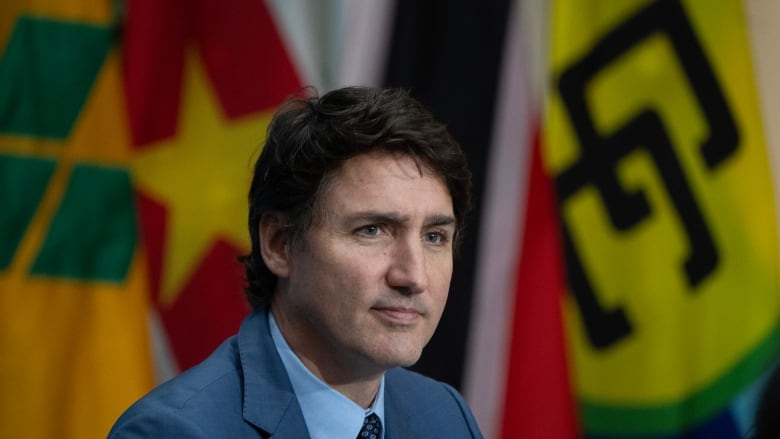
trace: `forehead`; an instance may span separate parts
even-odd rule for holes
[[[322,207],[328,209],[342,209],[348,207],[373,207],[400,208],[404,207],[420,209],[424,206],[443,214],[453,214],[452,199],[443,176],[436,173],[423,163],[407,155],[380,151],[374,151],[358,155],[347,160],[329,176],[321,197]]]

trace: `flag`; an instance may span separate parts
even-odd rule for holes
[[[115,9],[110,2],[41,2],[29,7],[15,2],[0,7],[0,195],[5,207],[0,210],[0,420],[0,437],[104,437],[120,413],[157,383],[198,362],[234,331],[249,309],[242,295],[243,271],[236,257],[248,250],[246,197],[254,159],[258,156],[268,122],[276,106],[302,85],[265,3],[250,1],[161,2],[137,0]]]
[[[254,160],[258,157],[268,123],[277,105],[302,86],[272,16],[263,2],[247,0],[185,2],[181,1],[134,0],[127,4],[124,38],[123,74],[133,146],[132,175],[137,194],[143,242],[149,257],[149,290],[155,307],[154,318],[161,330],[153,333],[161,348],[157,361],[168,374],[189,368],[204,359],[218,344],[235,332],[249,309],[243,296],[243,270],[236,257],[248,252],[249,240],[246,225],[248,214],[247,196]]]
[[[543,165],[541,127],[546,75],[544,44],[546,40],[548,10],[543,2],[513,2],[508,17],[486,177],[476,262],[474,267],[472,329],[469,335],[463,389],[486,437],[530,437],[564,439],[579,437],[578,414],[575,410],[561,309],[565,279],[553,184]]]
[[[474,212],[466,221],[464,237],[456,257],[447,305],[437,330],[414,369],[461,388],[466,351],[466,339],[470,329],[469,322],[472,303],[472,269],[475,263],[475,253],[480,225],[481,195],[483,191],[503,43],[509,2],[504,0],[482,2],[460,1],[439,1],[419,2],[397,1],[383,85],[406,88],[445,125],[464,150],[472,173]]]
[[[541,136],[542,170],[554,184],[560,255],[548,254],[553,268],[556,257],[564,261],[566,290],[562,305],[568,350],[565,356],[578,409],[579,428],[583,437],[742,437],[751,427],[754,400],[777,349],[778,300],[775,201],[743,3],[722,1],[715,6],[670,0],[655,2],[595,2],[557,1],[550,6],[543,131]],[[518,350],[517,341],[545,337],[537,343],[556,342],[538,319],[540,307],[532,308],[528,295],[550,285],[518,284],[501,437],[539,420],[511,403],[536,384],[525,366],[517,369],[512,366],[534,362],[534,356]],[[533,226],[535,189],[532,165],[518,280],[522,280],[523,261],[545,257],[545,253],[528,253],[526,244],[550,228],[548,222]],[[521,409],[538,402],[548,407],[558,391],[551,385],[552,396],[518,405]],[[535,344],[526,342],[518,346],[534,350]],[[564,433],[549,437],[572,437],[570,429]]]
[[[481,2],[397,2],[384,84],[407,88],[446,125],[465,151],[472,171],[475,211],[467,220],[465,238],[456,258],[447,306],[437,331],[414,368],[463,390],[485,437],[530,437],[573,438],[577,433],[577,422],[569,381],[564,330],[560,308],[563,295],[562,258],[555,259],[558,248],[554,201],[538,194],[552,194],[552,183],[542,170],[539,143],[542,101],[539,59],[545,9],[542,2],[514,2],[500,0]],[[532,170],[532,151],[538,157]]]
[[[248,309],[242,296],[242,270],[235,257],[247,250],[246,191],[268,120],[280,101],[306,83],[323,93],[338,86],[361,84],[406,87],[448,126],[467,154],[474,176],[475,211],[468,220],[442,322],[415,369],[462,389],[486,437],[615,438],[739,437],[750,429],[755,401],[774,356],[777,327],[777,227],[774,177],[778,134],[770,116],[776,112],[772,8],[769,2],[728,0],[714,4],[677,0],[614,2],[562,0],[428,1],[293,1],[131,0],[116,8],[72,1],[0,6],[0,248],[0,437],[103,437],[121,411],[156,383],[200,361],[236,328]]]
[[[777,240],[771,142],[766,141],[764,122],[773,108],[774,51],[768,47],[768,6],[757,2],[719,2],[715,5],[691,1],[585,2],[560,0],[543,7],[537,2],[518,2],[510,20],[498,110],[489,166],[474,288],[474,309],[465,380],[465,392],[487,437],[549,437],[742,438],[751,428],[755,405],[767,373],[776,360],[778,326]],[[541,122],[537,144],[532,140],[536,116]],[[563,334],[556,327],[556,305],[562,314]],[[515,253],[506,250],[506,241],[516,243]],[[504,147],[509,138],[517,149]]]
[[[124,102],[120,55],[116,39],[119,22],[109,2],[60,1],[27,2],[9,1],[0,6],[0,204],[0,341],[0,437],[31,438],[68,437],[77,438],[104,437],[117,415],[155,383],[146,325],[150,302],[146,289],[147,275],[146,257],[140,245],[130,166],[132,153]]]

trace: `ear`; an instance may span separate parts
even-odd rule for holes
[[[259,224],[259,233],[260,249],[261,255],[266,265],[270,271],[280,278],[285,278],[289,277],[290,269],[290,257],[287,226],[287,216],[279,212],[272,211],[264,214],[261,218]]]

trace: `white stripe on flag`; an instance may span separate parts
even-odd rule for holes
[[[507,28],[502,69],[498,94],[491,154],[488,161],[475,273],[473,306],[464,377],[464,393],[486,438],[499,437],[503,408],[516,274],[522,240],[521,232],[525,212],[526,190],[533,138],[534,126],[540,120],[542,71],[544,50],[546,10],[544,1],[517,1],[512,4]]]
[[[381,85],[384,73],[395,8],[395,0],[376,0],[368,2],[361,0],[326,0],[315,2],[304,0],[267,0],[268,5],[298,72],[305,84],[315,86],[320,93],[347,85]]]
[[[340,68],[336,83],[337,87],[353,85],[359,85],[378,86],[382,85],[392,35],[396,6],[395,0],[376,0],[372,1],[356,0],[349,0],[345,34],[341,55]]]
[[[777,80],[780,70],[780,53],[777,49],[777,43],[780,39],[780,29],[777,25],[777,17],[780,17],[780,3],[761,0],[745,0],[743,4],[744,8],[758,95],[762,118],[762,122],[773,181],[775,205],[780,207],[780,126],[775,119],[780,112],[780,84]],[[758,380],[734,402],[732,409],[735,420],[741,431],[748,431],[753,425],[754,417],[762,390],[770,372]],[[780,231],[780,214],[776,214],[777,227]]]
[[[774,2],[762,0],[744,0],[744,7],[752,53],[752,57],[762,117],[762,122],[771,166],[775,196],[775,206],[780,206],[780,125],[777,121],[777,116],[780,112],[780,83],[777,79],[780,74],[780,52],[778,52],[778,41],[780,41],[780,29],[777,25],[777,19],[780,15],[780,2]],[[775,217],[780,222],[780,213]]]

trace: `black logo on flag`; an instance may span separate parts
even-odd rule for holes
[[[555,181],[560,211],[571,197],[587,186],[595,189],[603,203],[612,226],[619,231],[630,230],[652,214],[652,209],[644,190],[627,190],[618,179],[617,168],[622,159],[637,150],[644,150],[652,160],[681,223],[688,241],[688,253],[682,265],[688,283],[693,289],[715,270],[719,262],[718,250],[660,115],[652,108],[642,108],[615,131],[603,134],[597,131],[586,97],[586,88],[600,72],[629,52],[642,41],[658,33],[667,36],[703,115],[709,131],[699,150],[708,170],[713,171],[737,150],[739,135],[735,121],[704,52],[679,1],[657,1],[622,23],[597,43],[588,54],[563,72],[558,83],[560,94],[568,112],[581,149],[579,159],[556,176]],[[582,316],[589,341],[597,349],[609,348],[632,332],[632,324],[622,307],[604,309],[585,270],[568,225],[563,217],[562,230],[569,283]]]

